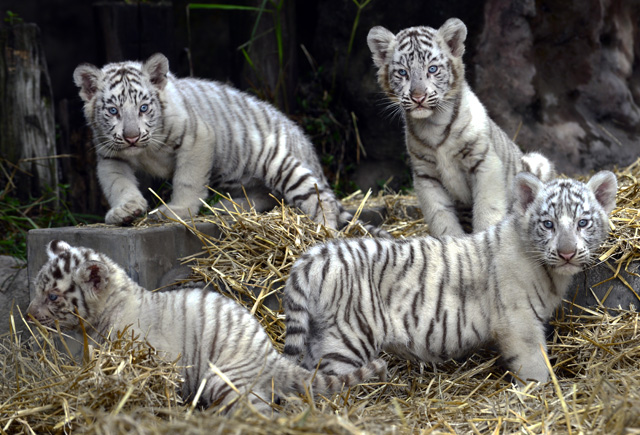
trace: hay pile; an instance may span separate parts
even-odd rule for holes
[[[632,310],[586,310],[577,315],[560,311],[549,343],[553,380],[545,385],[530,385],[521,390],[514,389],[492,350],[483,350],[462,361],[439,364],[416,364],[388,355],[389,382],[364,384],[332,397],[290,397],[272,420],[241,406],[232,416],[220,416],[213,410],[200,411],[177,397],[179,362],[162,361],[148,345],[127,334],[86,354],[84,363],[71,360],[65,346],[51,345],[58,333],[29,329],[24,340],[16,333],[0,338],[0,433],[242,433],[273,434],[339,433],[343,434],[382,433],[640,433],[640,314]],[[198,231],[193,223],[183,223],[202,240],[203,256],[184,259],[194,270],[194,278],[238,301],[255,314],[280,350],[284,342],[284,315],[280,308],[280,289],[297,257],[311,245],[335,237],[361,236],[365,231],[356,224],[335,235],[285,206],[264,214],[236,211],[223,215],[214,210],[204,219],[218,224],[223,235],[215,241]],[[637,233],[639,164],[620,172],[619,202],[612,219],[612,234],[603,250],[603,259],[626,269],[638,255]],[[411,216],[415,198],[389,195],[374,199],[391,211],[384,228],[398,237],[425,234],[425,225]]]

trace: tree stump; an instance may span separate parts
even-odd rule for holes
[[[2,166],[8,168],[8,180],[5,173],[0,179],[0,191],[14,190],[20,199],[28,199],[29,195],[38,197],[46,186],[57,191],[57,166],[56,159],[52,158],[56,153],[53,96],[39,29],[35,24],[17,24],[0,29],[0,155],[4,161]]]

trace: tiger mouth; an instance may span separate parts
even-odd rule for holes
[[[566,261],[564,262],[555,266],[556,271],[557,271],[564,274],[572,274],[577,273],[583,270],[583,269],[582,265],[574,263],[570,261]]]
[[[54,325],[54,320],[49,318],[44,319],[30,316],[27,319],[28,323],[39,324],[46,327],[50,327]]]

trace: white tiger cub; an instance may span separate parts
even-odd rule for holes
[[[169,209],[183,219],[197,213],[201,205],[200,199],[208,196],[207,183],[231,193],[242,203],[243,196],[241,186],[245,187],[257,210],[263,211],[276,205],[269,192],[281,195],[289,203],[299,208],[317,222],[337,230],[352,218],[335,196],[324,175],[313,145],[297,125],[268,103],[221,83],[191,78],[177,78],[169,72],[168,58],[158,52],[143,63],[131,61],[107,64],[101,69],[89,64],[81,64],[74,72],[74,79],[84,104],[84,115],[92,129],[98,157],[97,171],[101,187],[111,207],[105,218],[106,223],[120,225],[129,223],[147,210],[147,202],[138,188],[135,171],[140,170],[165,179],[172,178],[173,190]],[[389,233],[371,226],[365,226],[372,234],[389,237]],[[163,205],[159,210],[171,217]]]
[[[248,398],[260,411],[268,413],[273,381],[276,393],[305,392],[305,386],[310,384],[317,393],[332,393],[361,382],[375,374],[384,377],[386,373],[386,363],[380,360],[341,376],[315,374],[295,364],[276,351],[267,335],[255,317],[242,307],[228,298],[206,289],[186,289],[163,292],[150,292],[133,282],[120,267],[105,255],[84,247],[72,247],[65,242],[54,240],[47,247],[49,260],[40,270],[35,283],[36,294],[29,306],[28,313],[45,326],[53,326],[56,321],[63,330],[80,330],[80,317],[85,323],[88,333],[97,341],[128,326],[135,334],[146,338],[157,351],[164,352],[171,361],[180,356],[185,380],[182,388],[184,400],[194,396],[204,378],[207,382],[200,400],[200,405],[230,405],[238,396],[226,382],[210,370],[210,364],[214,364],[242,394],[253,392]]]
[[[488,342],[495,342],[508,368],[522,381],[529,380],[546,381],[549,375],[540,348],[546,351],[545,324],[559,305],[574,275],[592,262],[608,231],[608,214],[614,209],[617,182],[613,173],[605,171],[595,174],[587,184],[568,179],[558,179],[545,184],[530,173],[519,173],[514,180],[510,210],[503,221],[485,231],[464,236],[427,237],[401,240],[365,239],[339,240],[311,247],[294,265],[284,291],[286,326],[285,354],[296,360],[303,354],[302,366],[312,368],[320,361],[320,369],[328,373],[346,373],[363,366],[385,350],[410,359],[435,362],[461,357]]]
[[[451,18],[438,29],[423,26],[404,29],[396,35],[381,26],[372,27],[366,40],[372,53],[380,86],[404,118],[406,143],[411,162],[415,192],[430,232],[434,236],[463,234],[464,230],[458,219],[456,208],[472,208],[473,232],[481,231],[501,221],[507,211],[508,189],[514,176],[523,169],[522,152],[489,117],[485,109],[466,81],[462,58],[467,30],[462,20]],[[533,158],[546,160],[541,154],[535,154]]]

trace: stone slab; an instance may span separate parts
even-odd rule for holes
[[[125,269],[130,277],[144,287],[151,290],[156,289],[180,278],[184,270],[178,259],[198,253],[203,250],[201,241],[184,226],[180,224],[169,223],[150,227],[99,227],[93,226],[67,227],[31,230],[28,234],[28,273],[30,285],[30,294],[32,298],[34,290],[32,286],[39,270],[47,260],[46,245],[53,239],[63,240],[74,246],[85,246],[104,253]],[[197,230],[213,237],[219,237],[220,232],[214,223],[196,223]]]

